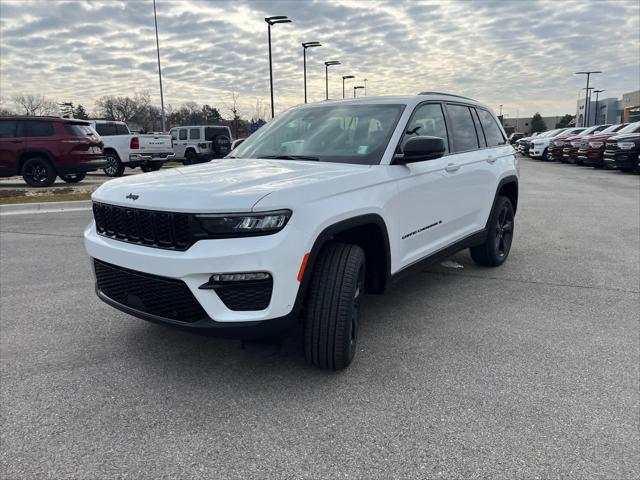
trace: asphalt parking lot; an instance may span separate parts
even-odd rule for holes
[[[638,478],[640,470],[639,403],[640,345],[640,176],[522,159],[521,195],[513,249],[507,263],[497,270],[474,267],[466,250],[451,259],[463,268],[433,267],[404,280],[382,296],[367,297],[358,354],[352,367],[336,375],[305,365],[300,343],[294,335],[279,346],[241,345],[239,341],[202,337],[149,324],[108,307],[95,297],[89,262],[80,237],[91,212],[1,216],[1,305],[0,326],[2,427],[0,457],[2,478],[482,478],[591,478],[613,479]]]

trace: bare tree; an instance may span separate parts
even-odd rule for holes
[[[17,113],[31,116],[50,115],[59,115],[59,109],[57,104],[41,95],[36,95],[28,94],[26,95],[17,95],[12,98],[14,104],[17,111]]]
[[[230,93],[229,101],[225,103],[225,107],[232,115],[232,132],[235,138],[238,136],[239,126],[239,121],[240,119],[238,105],[239,93],[232,91]]]

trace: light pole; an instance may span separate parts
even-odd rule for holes
[[[271,107],[271,113],[272,119],[274,116],[274,109],[273,86],[272,61],[271,36],[271,26],[280,23],[291,23],[291,20],[286,16],[274,16],[270,17],[266,17],[265,21],[268,25],[268,37],[269,59],[270,85]]]
[[[324,61],[325,67],[325,73],[326,93],[326,97],[327,101],[329,99],[328,94],[328,68],[329,66],[340,65],[340,61],[326,61],[325,63]]]
[[[352,79],[356,77],[352,75],[345,75],[347,76],[342,76],[342,80],[343,100],[345,97],[345,80],[348,79]]]
[[[304,103],[307,104],[307,89],[306,68],[306,49],[309,48],[318,47],[323,46],[318,42],[305,42],[301,44],[303,48],[303,59],[304,81]]]
[[[598,118],[599,118],[598,101],[599,93],[601,93],[605,91],[606,90],[595,90],[592,92],[596,94],[595,107],[595,112],[594,124],[597,125],[599,121]]]
[[[593,89],[593,87],[588,87],[590,88],[584,88],[585,92],[586,91],[585,95],[588,99],[588,102],[590,108],[590,104],[591,92]],[[587,114],[584,127],[585,126],[588,127],[590,122],[588,114]],[[590,113],[590,109],[589,107],[589,111]]]
[[[161,72],[161,67],[159,47],[158,29],[157,22],[156,4],[155,0],[153,2],[155,30],[157,51],[157,55],[158,69],[160,89],[161,105],[161,126],[163,133],[166,131],[165,114],[164,104],[163,97],[163,92]]]
[[[590,76],[591,74],[595,74],[602,73],[602,71],[581,71],[579,72],[575,72],[576,76],[578,74],[583,74],[587,76],[586,89],[588,94]],[[584,124],[581,126],[587,126],[588,121],[589,105],[587,102],[589,99],[585,98],[585,114],[586,123]]]
[[[366,78],[363,80],[364,84],[364,96],[367,96],[367,89],[366,91],[367,86],[367,82],[368,80]]]
[[[353,98],[356,98],[356,90],[359,89],[364,89],[365,87],[361,85],[357,86],[354,86],[353,89]]]

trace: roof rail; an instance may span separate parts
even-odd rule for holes
[[[440,92],[428,91],[424,91],[419,93],[419,95],[441,95],[448,96],[470,100],[475,101],[474,99],[467,97],[459,95],[452,94]]]

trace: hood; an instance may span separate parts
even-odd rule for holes
[[[586,141],[600,141],[605,140],[611,137],[616,135],[616,132],[609,132],[611,133],[601,134],[599,133],[597,134],[581,137],[580,138]]]
[[[259,200],[273,192],[333,182],[341,177],[354,176],[365,172],[371,167],[362,165],[307,161],[249,159],[219,159],[206,164],[171,169],[120,178],[106,182],[93,193],[92,200],[111,204],[140,208],[180,212],[225,212],[250,211]]]
[[[640,133],[626,133],[628,134],[616,135],[615,135],[609,138],[609,140],[624,141],[635,141],[640,139]]]

